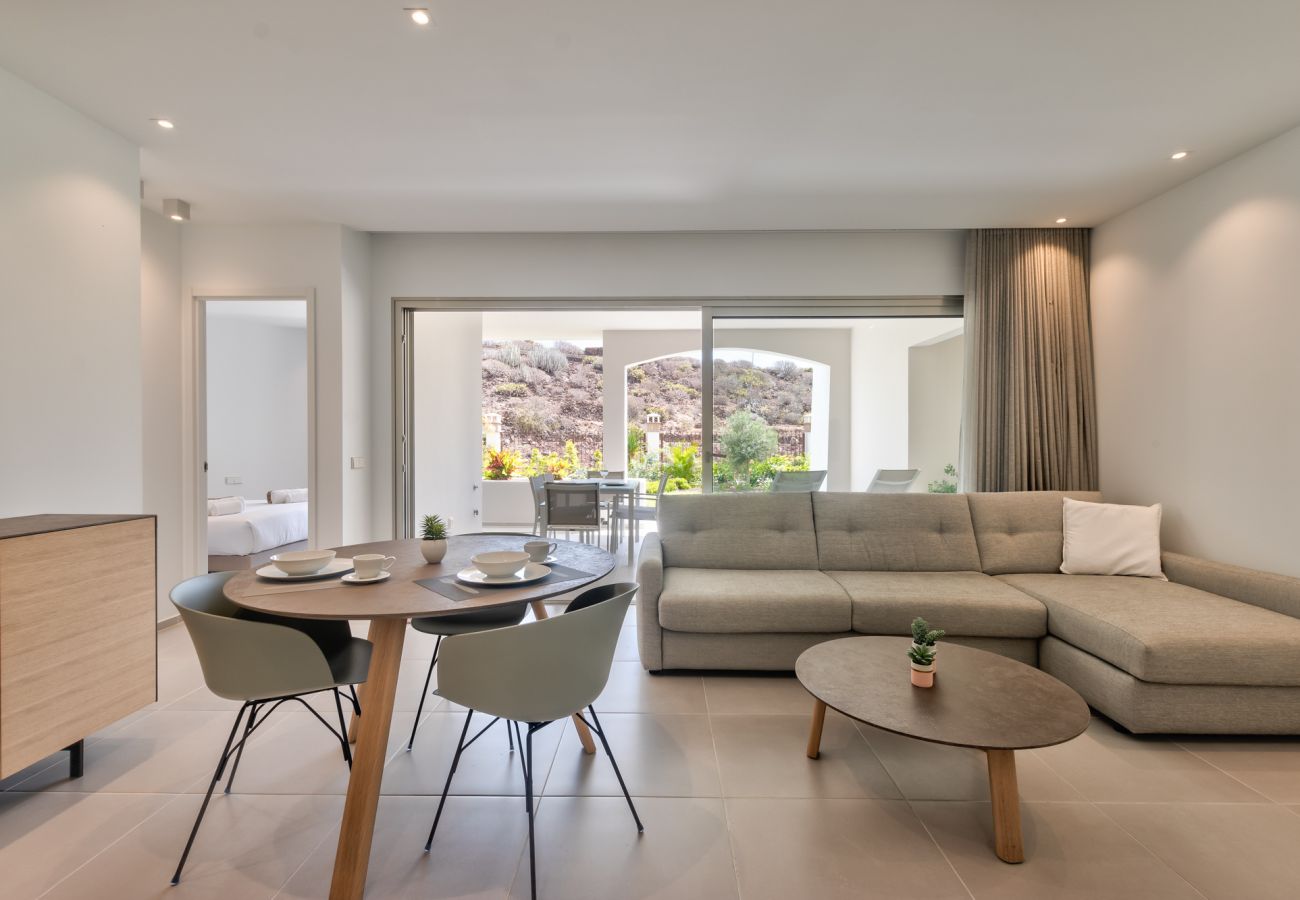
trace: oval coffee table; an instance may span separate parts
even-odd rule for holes
[[[796,662],[796,677],[815,699],[807,756],[816,760],[827,706],[857,720],[892,733],[931,742],[979,749],[986,752],[997,856],[1007,863],[1024,861],[1014,751],[1054,745],[1070,740],[1085,731],[1091,714],[1086,703],[1074,690],[1038,669],[993,653],[949,643],[940,644],[933,688],[912,687],[907,652],[912,640],[904,637],[851,637],[824,642],[805,651]]]

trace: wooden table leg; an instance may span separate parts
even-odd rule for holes
[[[1020,808],[1014,753],[1012,750],[990,749],[986,751],[995,838],[995,849],[998,857],[1007,863],[1020,863],[1024,861]]]
[[[330,891],[330,900],[360,900],[364,895],[374,827],[407,622],[404,618],[375,619],[371,624],[368,637],[374,645],[367,684],[366,699],[349,779]]]
[[[595,753],[596,747],[590,731],[583,720],[576,714],[571,718],[585,753],[590,755]],[[530,605],[536,619],[541,620],[550,618],[543,601],[533,601]]]
[[[806,756],[811,759],[819,759],[819,750],[827,707],[826,703],[819,699],[815,699]]]

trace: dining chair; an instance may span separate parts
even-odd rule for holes
[[[585,540],[594,535],[598,544],[601,521],[601,508],[598,484],[565,484],[557,481],[545,485],[546,493],[547,536],[551,536],[555,531],[576,532]]]
[[[908,491],[919,473],[918,469],[893,470],[889,469],[878,469],[867,489],[867,493],[899,493]]]
[[[545,485],[555,480],[552,474],[540,474],[535,476],[530,476],[529,480],[534,504],[534,532],[539,535],[545,534],[546,518],[546,496]]]
[[[220,572],[190,578],[174,587],[169,595],[191,636],[208,690],[225,699],[242,702],[171,882],[177,885],[215,788],[229,764],[230,770],[224,792],[229,793],[249,738],[284,703],[297,700],[339,740],[344,760],[350,768],[352,761],[343,712],[341,689],[348,687],[354,714],[361,715],[354,686],[367,680],[372,648],[370,641],[353,637],[346,621],[294,619],[263,614],[238,607],[223,594],[223,587],[237,572]],[[332,693],[339,722],[338,731],[303,697],[328,691]],[[242,722],[243,734],[236,742]]]
[[[815,492],[820,490],[827,476],[826,470],[810,470],[808,471],[780,471],[776,472],[770,488],[770,492]]]
[[[606,686],[619,633],[638,584],[618,583],[588,589],[571,602],[561,616],[492,631],[448,637],[445,642],[437,691],[443,698],[467,708],[464,725],[424,850],[429,852],[461,754],[496,721],[504,718],[512,729],[527,726],[521,741],[529,837],[531,896],[536,899],[536,889],[533,735],[547,725],[577,715],[598,736],[633,816],[639,834],[644,828],[592,704]],[[486,726],[467,741],[470,724],[476,713],[494,717]]]
[[[443,638],[455,635],[472,633],[516,625],[523,621],[528,607],[527,602],[508,607],[442,616],[413,618],[410,625],[417,631],[437,636],[407,747],[408,752],[412,750],[422,713],[423,705],[430,692],[430,686]],[[480,532],[479,535],[490,534],[494,536],[507,535],[521,537],[526,540],[537,535],[517,532]],[[514,751],[514,739],[510,729],[506,728],[510,750]]]
[[[588,469],[585,476],[590,479],[598,479],[603,478],[617,480],[625,479],[625,470],[610,470]]]
[[[624,518],[628,519],[628,539],[635,543],[638,537],[632,526],[636,523],[643,521],[656,521],[660,502],[663,496],[669,476],[667,472],[662,472],[659,478],[656,491],[652,494],[644,493],[638,493],[634,501],[630,499],[626,507],[620,507],[618,514],[620,519]]]

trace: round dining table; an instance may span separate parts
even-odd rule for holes
[[[356,743],[346,796],[330,890],[330,900],[353,900],[364,896],[374,826],[406,630],[411,618],[433,617],[529,603],[537,619],[547,618],[543,600],[570,592],[603,578],[614,568],[614,556],[599,546],[569,541],[556,541],[553,575],[537,583],[515,587],[459,586],[455,574],[470,565],[471,556],[491,550],[519,550],[534,535],[476,534],[449,537],[446,557],[438,564],[425,563],[418,540],[383,541],[336,548],[338,559],[371,552],[396,557],[387,580],[362,584],[345,584],[337,578],[286,582],[261,578],[251,571],[239,573],[225,585],[226,597],[241,607],[268,614],[311,619],[368,620],[372,654],[367,682],[360,686],[362,715],[354,718],[349,736]],[[573,719],[585,752],[594,754],[595,746],[586,725],[577,716]]]

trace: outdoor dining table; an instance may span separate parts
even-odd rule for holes
[[[635,509],[640,497],[640,481],[636,479],[595,479],[571,478],[556,483],[598,485],[600,496],[612,498],[614,505],[611,511],[610,531],[610,548],[612,553],[622,539],[621,529],[616,529],[615,522],[625,499],[628,509],[628,525],[627,558],[629,567],[633,562],[636,544],[639,537],[639,525],[635,515]]]
[[[377,583],[351,585],[332,579],[286,583],[263,580],[251,572],[241,572],[224,585],[226,596],[239,606],[267,614],[312,619],[367,620],[373,648],[368,680],[361,687],[362,715],[354,718],[350,735],[355,744],[329,897],[333,900],[352,900],[363,897],[404,640],[409,620],[528,603],[539,620],[548,617],[542,600],[579,589],[607,575],[614,568],[614,556],[600,547],[571,541],[557,541],[554,555],[557,571],[541,582],[513,588],[455,587],[454,574],[469,565],[471,557],[484,551],[520,549],[529,536],[478,534],[449,537],[447,554],[441,564],[426,564],[417,540],[377,542],[336,548],[341,559],[363,553],[382,553],[396,558],[389,578]],[[594,753],[595,745],[585,724],[576,716],[573,721],[586,754]]]

